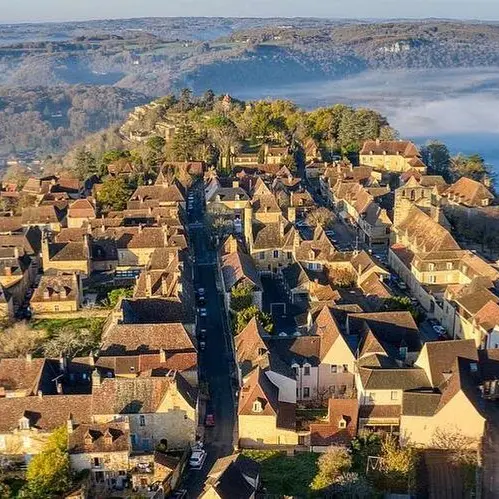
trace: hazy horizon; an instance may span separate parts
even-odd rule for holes
[[[0,24],[59,22],[79,22],[92,20],[127,19],[150,17],[209,17],[294,18],[299,17],[310,18],[376,20],[405,19],[427,19],[432,18],[479,21],[493,21],[499,19],[499,3],[495,0],[422,0],[416,3],[405,0],[379,0],[375,2],[368,0],[351,0],[347,3],[340,0],[312,0],[306,3],[299,0],[276,0],[272,3],[265,0],[253,0],[243,3],[234,2],[230,0],[178,0],[174,3],[165,4],[159,0],[143,0],[140,4],[134,0],[88,0],[84,3],[67,2],[67,0],[19,0],[15,2],[0,1],[2,8],[2,17]]]

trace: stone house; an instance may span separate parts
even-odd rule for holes
[[[91,237],[86,232],[80,241],[59,242],[52,242],[52,234],[47,232],[43,235],[42,242],[42,262],[44,271],[55,271],[80,273],[85,276],[89,276],[92,271],[91,258]]]
[[[87,198],[85,199],[80,199],[75,201],[69,206],[67,216],[67,224],[68,228],[79,228],[91,220],[96,218],[96,211],[91,199]]]
[[[13,311],[25,302],[26,293],[34,282],[38,269],[36,264],[36,260],[25,254],[20,252],[18,247],[12,248],[4,248],[0,250],[0,283],[6,296],[12,299]]]
[[[220,255],[220,268],[221,278],[226,308],[230,309],[231,291],[239,286],[244,286],[251,289],[253,303],[262,309],[262,303],[263,287],[261,281],[260,276],[252,258],[241,249],[237,241],[233,236],[229,236],[228,240],[225,242],[224,247],[228,252]]]
[[[280,268],[285,267],[292,263],[293,259],[293,252],[300,239],[299,233],[292,224],[287,221],[282,215],[279,215],[277,222],[267,223],[263,223],[252,219],[252,209],[248,207],[245,211],[244,222],[244,233],[246,244],[258,270],[262,273],[276,273]]]
[[[127,209],[148,208],[146,207],[178,206],[185,209],[185,198],[182,185],[181,187],[176,181],[171,182],[163,177],[163,181],[154,185],[149,185],[139,186],[130,198],[127,204]]]
[[[295,401],[287,397],[271,380],[265,370],[258,367],[245,379],[239,394],[238,415],[239,447],[263,447],[270,445],[296,446],[298,442],[298,434],[296,430],[296,424]]]
[[[92,484],[102,484],[111,489],[114,486],[123,488],[129,467],[129,455],[131,450],[129,422],[119,422],[96,424],[74,424],[71,418],[67,421],[68,435],[68,450],[72,471],[79,472],[86,470],[90,471],[90,479]]]
[[[486,279],[476,278],[467,285],[452,285],[447,287],[444,296],[442,309],[443,313],[442,324],[453,338],[471,339],[475,341],[477,348],[499,348],[499,338],[496,333],[499,326],[499,298],[497,290],[490,281]]]
[[[178,372],[170,372],[161,377],[145,376],[133,378],[101,378],[99,374],[94,374],[92,378],[92,390],[93,420],[98,423],[106,423],[126,416],[129,422],[131,444],[134,451],[151,451],[161,442],[169,448],[185,448],[195,441],[197,425],[197,391]]]
[[[403,397],[400,430],[401,441],[428,447],[437,446],[442,436],[460,435],[468,439],[469,447],[478,447],[484,432],[487,418],[487,408],[481,399],[478,387],[480,383],[479,360],[474,342],[470,340],[434,342],[425,344],[416,363],[427,375],[431,389],[417,391],[413,393],[404,393]]]
[[[402,279],[427,312],[442,321],[444,316],[443,303],[445,292],[448,286],[468,284],[475,278],[484,277],[495,282],[499,277],[499,272],[479,257],[469,251],[461,249],[448,230],[433,217],[427,214],[415,205],[410,205],[405,217],[393,226],[393,231],[395,242],[391,247],[389,253],[389,261],[392,268]]]
[[[410,169],[414,169],[424,173],[426,172],[426,165],[421,161],[419,152],[416,146],[410,141],[385,141],[377,139],[375,140],[369,140],[364,143],[359,155],[360,164],[370,166],[378,170],[382,170],[397,173],[401,173]]]
[[[494,200],[494,196],[487,186],[475,180],[465,177],[461,177],[460,179],[446,188],[442,195],[449,205],[460,205],[471,208],[486,207],[490,205]]]
[[[66,425],[70,413],[73,417],[75,422],[82,423],[90,423],[92,418],[92,400],[91,395],[44,395],[40,392],[37,396],[6,398],[0,398],[0,455],[5,455],[23,457],[26,463],[30,460],[32,455],[38,454],[42,449],[49,435],[56,429]]]
[[[46,274],[41,277],[40,281],[31,298],[30,303],[31,308],[34,315],[48,313],[69,313],[78,311],[81,307],[83,298],[83,292],[80,274],[72,274],[50,275]]]

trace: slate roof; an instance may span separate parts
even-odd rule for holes
[[[364,390],[411,390],[431,387],[430,382],[424,370],[420,368],[402,368],[384,369],[359,367],[359,374]]]
[[[477,350],[474,340],[455,340],[431,342],[425,343],[421,355],[426,351],[430,372],[430,379],[432,386],[437,387],[441,385],[445,380],[447,374],[451,372],[457,358],[459,357],[477,362],[478,358]],[[416,363],[419,364],[418,360]]]
[[[433,416],[435,413],[440,402],[441,394],[437,392],[427,391],[423,391],[421,392],[404,392],[402,402],[402,414],[408,416]]]
[[[361,334],[363,341],[361,341],[360,356],[370,352],[375,353],[379,353],[379,349],[373,352],[372,345],[373,337],[387,354],[391,354],[397,357],[397,350],[402,347],[407,347],[409,352],[420,352],[422,344],[418,328],[410,312],[406,311],[399,312],[384,312],[353,314],[349,315],[348,320],[349,330],[350,334]]]
[[[271,356],[276,355],[290,367],[295,363],[301,366],[307,363],[316,368],[320,363],[320,346],[321,340],[319,336],[302,336],[293,338],[269,337],[264,340],[267,345]]]

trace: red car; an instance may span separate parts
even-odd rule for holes
[[[208,427],[213,427],[215,426],[215,422],[214,415],[210,413],[207,413],[205,419],[205,426]]]

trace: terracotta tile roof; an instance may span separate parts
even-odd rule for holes
[[[197,395],[196,391],[191,389],[183,377],[178,373],[163,377],[112,378],[103,378],[99,387],[94,387],[92,396],[93,414],[98,415],[152,413],[157,412],[164,399],[172,392],[179,392],[191,407],[195,407]]]
[[[364,155],[374,154],[375,155],[381,155],[385,154],[390,155],[400,155],[406,158],[419,157],[419,152],[416,146],[411,141],[393,141],[369,140],[364,142],[363,146],[359,154]]]
[[[114,372],[117,376],[138,374],[142,373],[150,373],[155,376],[160,374],[161,372],[166,373],[171,370],[182,372],[192,370],[197,368],[197,351],[187,352],[165,351],[161,353],[146,354],[138,355],[114,356],[102,356],[97,360],[96,365],[99,368]]]
[[[10,391],[25,390],[27,396],[37,394],[39,390],[43,388],[42,384],[43,382],[44,371],[49,371],[49,376],[55,374],[51,368],[50,363],[45,359],[35,358],[29,360],[25,358],[5,358],[0,360],[0,394],[4,391]]]
[[[267,355],[268,349],[262,338],[265,332],[259,321],[254,317],[249,322],[245,328],[235,337],[236,356],[237,362],[242,365],[242,364],[249,363],[252,367],[246,371],[249,372],[259,358]]]
[[[5,234],[17,232],[22,232],[22,216],[2,216],[0,219],[0,233]]]
[[[231,290],[236,285],[242,282],[248,282],[253,286],[259,290],[262,290],[262,283],[258,272],[251,257],[245,253],[239,251],[222,256],[221,261],[221,267],[226,291]]]
[[[240,391],[239,398],[238,415],[248,415],[277,416],[279,408],[278,393],[278,389],[268,378],[264,370],[257,367],[245,381],[243,386]],[[253,409],[253,404],[256,400],[261,401],[262,411],[256,413]]]
[[[168,324],[117,324],[111,327],[105,334],[102,340],[101,350],[101,354],[107,356],[136,354],[139,353],[158,353],[161,349],[171,352],[195,352],[196,350],[192,340],[182,324],[180,323],[172,323]]]
[[[131,450],[130,435],[129,425],[125,423],[107,423],[105,424],[81,424],[76,426],[71,433],[68,434],[68,454],[95,453],[128,452]]]
[[[19,427],[19,420],[24,416],[28,418],[31,426],[43,431],[52,431],[59,427],[65,425],[70,415],[79,423],[87,423],[91,421],[92,415],[92,397],[89,395],[49,395],[40,397],[36,396],[16,398],[0,398],[0,433],[6,433],[11,432]]]
[[[460,248],[458,244],[447,230],[431,217],[416,206],[412,206],[407,216],[397,225],[397,232],[406,235],[412,246],[420,251],[428,253],[435,251],[460,250]]]
[[[295,238],[296,229],[287,220],[281,217],[278,223],[271,223],[263,224],[259,222],[253,222],[253,235],[254,239],[253,244],[253,248],[257,250],[270,249],[292,250]]]
[[[44,206],[32,207],[24,208],[22,212],[22,223],[25,225],[56,223],[60,222],[62,218],[55,207],[50,205],[48,206]]]
[[[184,195],[176,183],[169,185],[164,185],[142,186],[138,187],[132,195],[128,204],[128,207],[132,209],[146,204],[146,206],[152,202],[165,203],[183,203],[185,200]]]
[[[339,326],[331,311],[328,306],[324,306],[316,318],[312,328],[312,332],[320,337],[320,351],[319,355],[321,360],[327,355],[332,347],[341,335]]]
[[[77,218],[95,218],[96,215],[94,205],[87,199],[80,199],[75,201],[69,206],[68,213],[68,217]]]
[[[444,196],[461,204],[469,206],[483,206],[483,201],[489,202],[494,199],[493,194],[481,183],[466,177],[461,177],[460,179],[446,189],[443,194]]]
[[[496,302],[490,301],[480,309],[475,316],[476,321],[481,327],[487,331],[491,331],[497,326],[499,326],[499,304]]]
[[[359,405],[357,399],[329,399],[328,406],[328,422],[323,424],[310,424],[311,441],[311,445],[316,446],[348,445],[357,434]],[[346,427],[340,427],[340,422],[346,423]]]
[[[31,299],[31,303],[39,303],[55,301],[57,302],[70,301],[79,301],[79,290],[77,278],[75,274],[67,275],[57,275],[53,276],[45,274],[41,278],[38,286],[35,290]]]

